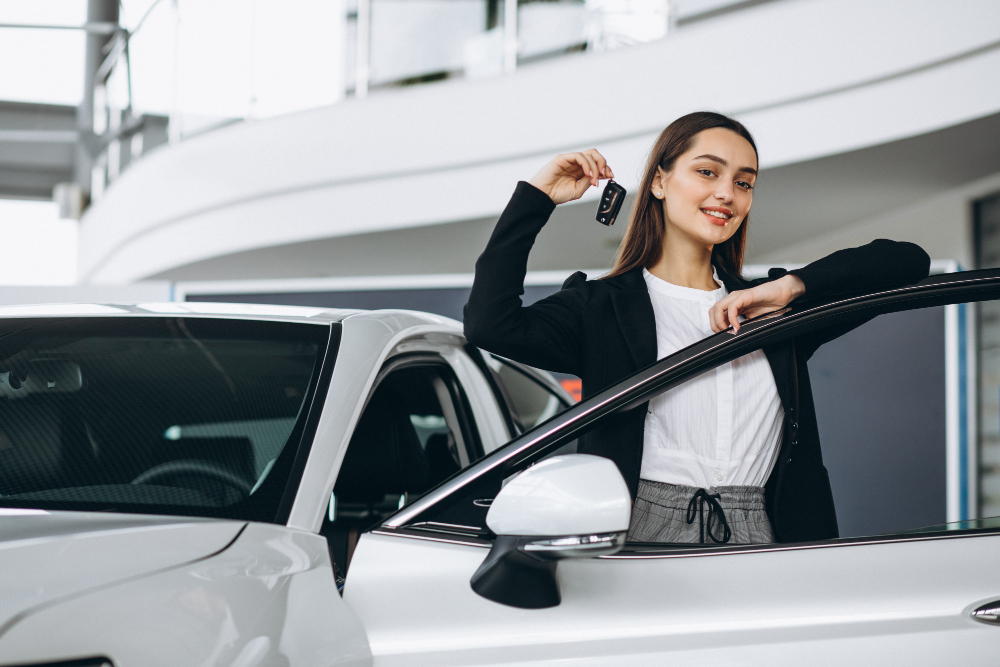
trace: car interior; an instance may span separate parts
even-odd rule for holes
[[[478,457],[480,448],[473,429],[462,425],[472,423],[451,368],[443,362],[421,362],[394,370],[384,377],[372,393],[355,429],[339,473],[321,531],[328,540],[335,563],[346,572],[359,535],[463,468]]]

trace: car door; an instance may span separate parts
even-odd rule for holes
[[[843,664],[978,664],[995,656],[1000,627],[976,621],[997,618],[988,606],[1000,598],[1000,575],[994,565],[1000,544],[1000,520],[979,519],[930,528],[913,526],[882,535],[859,535],[826,541],[737,546],[629,544],[613,556],[560,560],[556,574],[562,602],[545,609],[525,609],[490,601],[473,592],[469,581],[485,559],[496,538],[484,523],[489,504],[507,481],[560,448],[603,417],[638,405],[758,348],[826,327],[845,327],[887,313],[1000,298],[1000,272],[993,271],[930,279],[915,287],[807,307],[743,325],[740,335],[718,334],[659,362],[524,435],[362,536],[345,588],[345,600],[363,621],[377,665],[615,665],[710,664],[758,665]]]

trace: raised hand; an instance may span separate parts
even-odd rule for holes
[[[556,205],[578,199],[585,193],[588,187],[596,187],[601,179],[613,178],[614,174],[603,156],[595,149],[558,155],[542,168],[528,183],[547,194]]]
[[[713,333],[723,331],[732,326],[734,334],[738,333],[740,324],[738,319],[739,315],[751,318],[782,309],[805,292],[805,286],[802,280],[795,275],[789,274],[777,280],[762,284],[750,289],[733,292],[714,305],[708,313]]]

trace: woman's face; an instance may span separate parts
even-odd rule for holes
[[[659,168],[652,184],[652,194],[662,201],[667,230],[666,236],[668,240],[680,234],[697,243],[711,246],[724,242],[736,232],[750,210],[754,183],[757,175],[757,156],[751,144],[739,134],[725,128],[713,128],[697,133],[690,149],[678,157],[669,173]]]

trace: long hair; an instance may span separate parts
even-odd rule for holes
[[[639,268],[647,268],[656,264],[662,256],[665,231],[662,203],[651,194],[652,182],[658,167],[669,173],[678,157],[690,148],[695,136],[706,129],[721,128],[731,130],[746,139],[757,153],[756,145],[749,131],[740,122],[718,113],[701,111],[678,118],[662,131],[650,152],[636,196],[625,235],[620,245],[613,270],[604,277],[609,278]],[[741,278],[749,217],[748,213],[737,230],[728,240],[713,247],[712,262],[718,269],[734,277]]]

